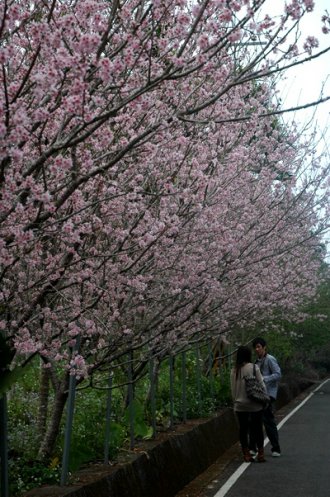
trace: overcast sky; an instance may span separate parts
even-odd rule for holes
[[[283,101],[283,108],[307,104],[318,100],[323,91],[323,97],[330,96],[330,52],[317,59],[287,71],[285,80],[281,85],[281,97]],[[322,27],[321,18],[327,8],[330,14],[330,0],[315,0],[315,7],[314,12],[308,14],[301,22],[300,28],[302,33],[301,40],[304,40],[308,35],[312,35],[318,38],[320,44],[319,49],[324,49],[330,46],[330,34],[326,35],[322,33]],[[330,131],[326,129],[330,124],[330,99],[316,108],[290,113],[289,116],[300,122],[306,122],[315,113],[314,118],[321,132],[326,132],[329,144],[330,142]]]
[[[303,64],[287,71],[284,80],[278,83],[277,88],[280,93],[280,97],[282,101],[281,107],[285,109],[307,104],[317,101],[321,96],[324,98],[330,96],[330,50],[327,54],[323,55],[317,59]],[[299,124],[304,125],[312,119],[313,123],[310,125],[309,132],[317,125],[319,139],[317,150],[319,154],[323,154],[322,162],[325,164],[330,164],[330,99],[328,101],[311,108],[283,114],[283,119],[289,121],[293,119]],[[301,38],[299,45],[302,45],[307,36],[311,35],[316,37],[319,41],[319,50],[323,50],[330,46],[330,33],[326,35],[322,33],[322,24],[321,19],[327,9],[330,15],[330,0],[315,0],[315,10],[304,17],[300,24]],[[266,10],[283,9],[283,4],[285,0],[269,0],[266,3]],[[328,246],[328,255],[327,260],[330,264],[330,243],[329,234],[323,237]]]

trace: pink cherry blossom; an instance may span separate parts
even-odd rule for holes
[[[298,62],[318,46],[312,32],[305,42],[288,40],[286,36],[299,18],[313,8],[313,1],[293,0],[286,5],[282,16],[272,18],[257,2],[216,0],[197,5],[186,2],[155,1],[147,7],[138,0],[130,0],[110,13],[108,1],[53,2],[51,16],[48,3],[22,1],[18,4],[12,1],[0,4],[1,45],[0,54],[0,196],[1,328],[15,346],[17,364],[38,353],[47,365],[57,361],[81,378],[131,350],[168,353],[193,339],[201,340],[266,321],[270,323],[279,315],[292,319],[299,317],[300,304],[313,296],[317,288],[321,236],[328,226],[328,171],[313,153],[313,137],[301,137],[294,124],[285,124],[271,112],[276,112],[272,77],[288,64]],[[252,63],[248,45],[264,32],[270,37],[269,51],[261,47]],[[79,352],[67,349],[78,345],[77,336],[81,341]],[[328,29],[328,17],[323,18],[323,29]]]

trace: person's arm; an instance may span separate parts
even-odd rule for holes
[[[236,392],[236,385],[235,370],[233,369],[231,371],[230,378],[231,394],[233,402],[235,400]]]
[[[276,359],[272,356],[268,356],[267,359],[268,363],[267,364],[267,370],[268,370],[263,376],[263,377],[265,384],[276,382],[278,382],[282,376],[280,367]]]

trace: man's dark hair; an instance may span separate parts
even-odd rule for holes
[[[267,346],[266,345],[266,342],[264,338],[260,337],[257,337],[253,340],[252,344],[254,348],[259,344],[263,347]]]

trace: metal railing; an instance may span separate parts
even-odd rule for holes
[[[189,353],[189,364],[194,363],[194,387],[196,392],[198,409],[198,415],[203,411],[203,398],[202,377],[205,391],[205,381],[207,381],[208,397],[217,406],[215,383],[217,377],[219,382],[225,381],[221,374],[226,368],[222,363],[223,357],[214,353],[214,341],[202,344],[198,343],[192,347],[175,354],[170,354],[160,360],[154,357],[150,358],[145,368],[144,374],[138,378],[134,378],[134,363],[139,360],[134,358],[132,352],[128,354],[127,362],[119,364],[121,368],[125,367],[127,374],[126,385],[121,382],[115,383],[116,374],[115,365],[108,375],[107,384],[101,389],[106,390],[105,407],[105,432],[103,458],[105,464],[109,463],[109,454],[111,442],[111,421],[114,413],[113,404],[113,392],[117,389],[126,389],[126,393],[129,424],[128,432],[130,449],[134,449],[136,441],[134,404],[136,387],[141,380],[148,383],[149,399],[150,424],[152,431],[152,437],[156,437],[157,429],[156,411],[157,399],[157,383],[159,375],[159,370],[168,375],[169,421],[169,429],[173,428],[176,421],[185,423],[187,419],[187,386],[188,382],[187,359]],[[70,459],[70,451],[72,439],[74,418],[76,406],[76,376],[70,376],[68,396],[65,420],[60,485],[64,485],[68,482]],[[1,497],[9,497],[8,474],[8,445],[6,396],[4,394],[0,400],[1,432]],[[180,406],[179,413],[175,408],[175,404]],[[175,383],[175,373],[179,383]],[[177,363],[181,366],[178,373]],[[213,374],[216,368],[219,374]],[[156,363],[158,367],[158,375],[156,369]],[[178,400],[178,391],[180,396]]]

